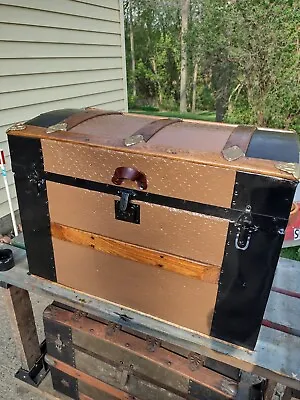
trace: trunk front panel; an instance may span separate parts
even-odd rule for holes
[[[89,232],[95,233],[126,242],[184,257],[212,265],[221,266],[223,258],[228,226],[228,220],[206,216],[200,214],[138,201],[132,201],[140,206],[140,224],[129,223],[121,220],[117,220],[115,216],[115,199],[119,200],[119,196],[115,196],[47,181],[47,187],[50,215],[50,221]]]
[[[160,157],[146,156],[119,151],[114,151],[96,147],[80,146],[71,143],[42,140],[42,146],[45,171],[58,174],[106,184],[112,184],[112,178],[117,168],[122,167],[135,168],[146,175],[148,185],[147,192],[177,198],[223,207],[231,207],[232,197],[236,174],[234,170],[197,164],[180,160],[170,160]],[[133,182],[127,180],[121,187],[137,188]],[[222,195],[219,194],[222,187]]]
[[[218,285],[204,282],[177,274],[109,255],[78,245],[52,238],[58,283],[143,312],[159,318],[206,334],[210,333],[212,319],[217,295]]]

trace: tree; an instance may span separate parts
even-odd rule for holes
[[[133,15],[132,4],[132,0],[130,0],[128,1],[129,11],[129,20],[130,40],[130,51],[131,57],[132,77],[132,82],[133,92],[133,96],[136,97],[136,83],[135,79],[136,67],[135,55],[134,46],[134,41],[133,22]]]
[[[180,112],[187,112],[187,45],[186,36],[188,27],[189,7],[190,0],[182,0],[181,15],[181,61],[180,84]]]
[[[300,86],[300,38],[299,34],[300,18],[299,0],[173,0],[125,0],[125,17],[127,56],[127,67],[130,98],[135,98],[139,105],[158,106],[163,109],[185,111],[190,107],[195,113],[199,107],[215,108],[218,121],[226,120],[230,122],[266,125],[273,127],[296,128],[300,126],[300,102],[299,98]]]

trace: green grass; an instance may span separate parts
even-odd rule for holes
[[[191,113],[189,112],[185,113],[181,113],[177,111],[165,111],[151,110],[147,109],[139,110],[132,109],[128,111],[131,113],[158,116],[169,117],[186,119],[199,120],[214,122],[215,122],[216,114],[215,112],[206,111],[202,111],[197,113]]]
[[[300,261],[300,246],[298,246],[296,247],[286,248],[282,249],[281,253],[281,257],[282,257],[298,261]]]

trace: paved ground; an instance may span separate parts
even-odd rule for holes
[[[44,400],[41,396],[32,393],[30,389],[23,385],[18,383],[18,380],[14,379],[14,374],[20,366],[18,359],[18,356],[14,341],[10,327],[8,318],[3,298],[4,289],[0,289],[0,399],[11,400]],[[34,306],[34,310],[38,323],[38,328],[40,339],[41,341],[43,337],[43,333],[41,317],[43,310],[45,309],[49,302],[34,295],[32,298]]]

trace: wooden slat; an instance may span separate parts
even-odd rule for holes
[[[300,364],[299,353],[294,350],[300,348],[300,338],[264,327],[261,328],[255,351],[250,351],[205,335],[200,335],[195,332],[166,322],[114,303],[75,290],[28,274],[28,265],[25,250],[13,248],[16,263],[16,267],[9,271],[1,273],[1,280],[19,287],[26,288],[30,287],[33,293],[45,296],[55,297],[57,301],[101,318],[123,324],[129,329],[139,330],[139,334],[154,335],[162,340],[201,354],[249,372],[274,380],[292,388],[299,389],[300,379],[294,372],[300,370]],[[300,263],[295,261],[280,259],[275,278],[276,286],[296,291],[298,286],[297,274],[300,270]],[[287,285],[285,280],[280,279],[289,275],[295,284],[292,288]],[[270,292],[269,303],[272,303],[274,292]],[[284,314],[289,313],[290,309],[285,309]],[[289,271],[289,264],[294,267]],[[288,273],[294,270],[295,275]],[[122,319],[125,313],[126,318]]]
[[[124,400],[130,400],[130,395],[103,382],[93,377],[62,362],[46,354],[45,358],[46,362],[51,366],[66,374],[82,381],[89,385],[93,386],[99,390],[104,392],[113,396],[117,399]]]
[[[4,293],[4,297],[16,345],[21,361],[22,368],[28,371],[33,367],[41,355],[41,353],[32,306],[28,291],[12,286],[8,289],[5,289]]]
[[[151,367],[148,375],[144,377],[135,375],[135,372],[131,371],[127,366],[123,367],[119,365],[113,366],[100,360],[93,355],[85,352],[76,352],[76,368],[100,380],[121,390],[125,390],[133,396],[133,398],[140,398],[144,400],[167,400],[171,398],[173,400],[182,400],[187,396],[177,395],[171,390],[168,389],[153,381],[153,376],[151,376]],[[94,391],[92,387],[84,387],[79,381],[79,391],[85,393],[95,399],[103,399]],[[133,368],[137,368],[134,362],[132,364]],[[111,400],[110,398],[106,400]]]
[[[80,393],[79,395],[79,399],[82,400],[94,400],[92,398],[87,396],[87,395]]]
[[[134,261],[139,262],[179,274],[198,279],[210,283],[216,284],[219,278],[220,268],[215,266],[203,264],[188,260],[184,258],[127,243],[107,237],[73,228],[53,222],[52,221],[51,226],[52,236],[58,239],[93,248],[104,253]]]
[[[58,329],[62,325],[72,330],[72,337],[74,349],[76,368],[123,390],[121,376],[124,368],[130,375],[128,382],[129,386],[133,375],[146,382],[150,379],[156,388],[163,388],[167,391],[175,393],[180,397],[186,397],[191,387],[197,387],[199,392],[203,394],[210,390],[221,398],[232,399],[237,386],[235,381],[228,378],[227,383],[232,389],[231,394],[223,388],[224,376],[199,364],[196,368],[191,369],[189,360],[158,345],[151,351],[146,340],[121,330],[110,333],[106,325],[100,321],[96,321],[83,315],[74,316],[74,312],[51,305],[46,310],[44,314],[45,319],[57,325]],[[128,389],[130,393],[135,394],[132,390]],[[49,340],[53,342],[50,334]]]

